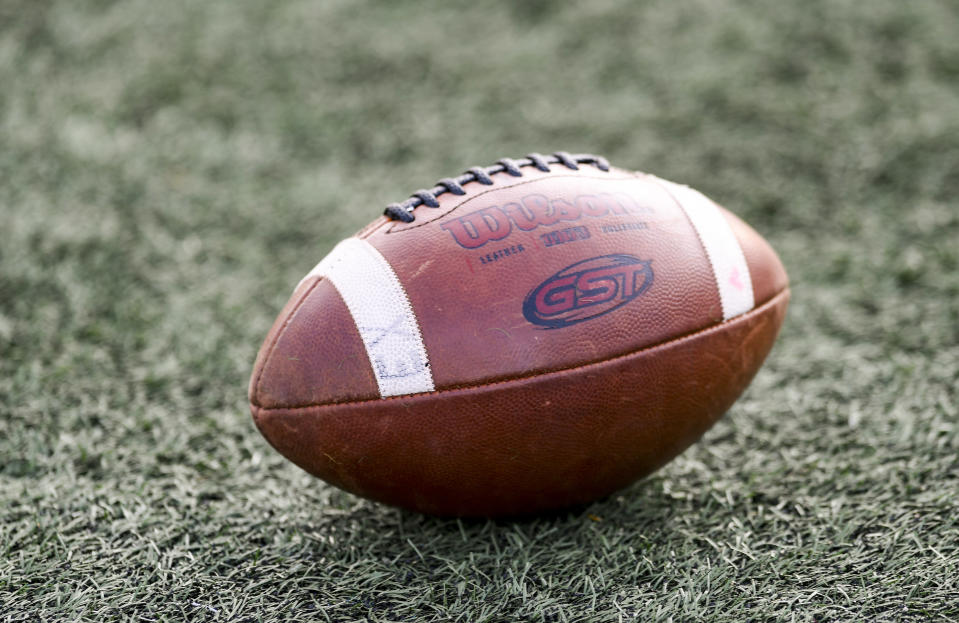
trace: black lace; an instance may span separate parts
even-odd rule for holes
[[[609,171],[609,163],[605,158],[588,154],[571,154],[560,151],[548,156],[532,153],[519,160],[503,158],[490,167],[472,167],[459,177],[441,179],[436,186],[428,190],[423,189],[415,192],[405,202],[389,204],[384,213],[388,218],[408,223],[414,221],[413,210],[422,204],[432,208],[439,207],[437,197],[447,192],[457,195],[466,195],[463,185],[474,182],[489,186],[494,183],[490,176],[497,173],[505,172],[514,177],[522,177],[522,167],[534,167],[543,172],[550,172],[550,164],[559,164],[573,170],[579,170],[579,164],[591,164],[603,171]]]

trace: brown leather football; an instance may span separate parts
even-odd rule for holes
[[[272,445],[300,467],[345,490],[375,500],[432,514],[475,516],[515,515],[560,508],[600,498],[655,470],[694,442],[731,406],[761,366],[782,324],[789,296],[786,272],[771,247],[748,225],[695,190],[646,174],[611,168],[603,158],[557,152],[475,168],[418,193],[337,246],[300,283],[264,341],[255,365],[249,393],[254,421]]]

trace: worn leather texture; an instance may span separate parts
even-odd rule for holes
[[[313,277],[301,285],[277,320],[261,350],[251,382],[250,394],[258,405],[268,407],[317,404],[373,398],[378,396],[376,381],[355,323],[337,291],[329,281]]]
[[[785,313],[789,291],[783,291],[760,308],[726,323],[640,351],[570,369],[460,389],[441,390],[430,394],[285,409],[252,408],[256,423],[273,445],[300,467],[341,488],[372,499],[431,514],[471,516],[502,516],[556,509],[600,498],[655,470],[694,442],[726,411],[754,376],[772,345]]]
[[[443,515],[503,515],[559,508],[608,494],[665,463],[702,435],[742,392],[765,358],[783,321],[788,298],[787,275],[771,247],[743,221],[723,210],[749,266],[756,309],[724,323],[714,275],[696,233],[681,207],[654,177],[615,169],[606,173],[588,165],[574,171],[556,165],[553,174],[530,170],[521,177],[494,174],[494,186],[469,183],[467,196],[442,195],[439,208],[417,207],[412,224],[379,219],[359,233],[385,257],[402,282],[419,323],[437,391],[382,400],[359,334],[337,290],[316,276],[301,284],[264,341],[250,384],[250,403],[260,432],[283,454],[308,471],[350,492],[400,506]],[[594,275],[594,300],[608,295],[601,279],[618,279],[617,297],[601,304],[563,285]]]

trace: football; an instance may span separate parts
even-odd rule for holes
[[[384,215],[336,246],[300,282],[263,343],[249,385],[253,420],[270,444],[298,466],[336,486],[360,496],[425,513],[454,516],[507,516],[554,510],[602,498],[660,467],[702,436],[744,391],[770,350],[783,321],[789,297],[787,273],[769,244],[744,222],[697,191],[647,174],[614,168],[599,156],[558,152],[472,168],[387,208]]]

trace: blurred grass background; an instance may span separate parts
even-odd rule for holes
[[[949,0],[779,3],[755,1],[431,2],[0,0],[0,620],[460,621],[918,621],[959,619],[959,275],[959,5]],[[702,441],[652,477],[586,509],[519,523],[446,521],[400,512],[331,489],[283,460],[257,434],[246,411],[245,386],[258,345],[295,282],[334,244],[410,192],[475,164],[555,149],[599,153],[618,165],[694,185],[745,218],[778,249],[793,279],[793,303],[781,341],[749,391]]]

